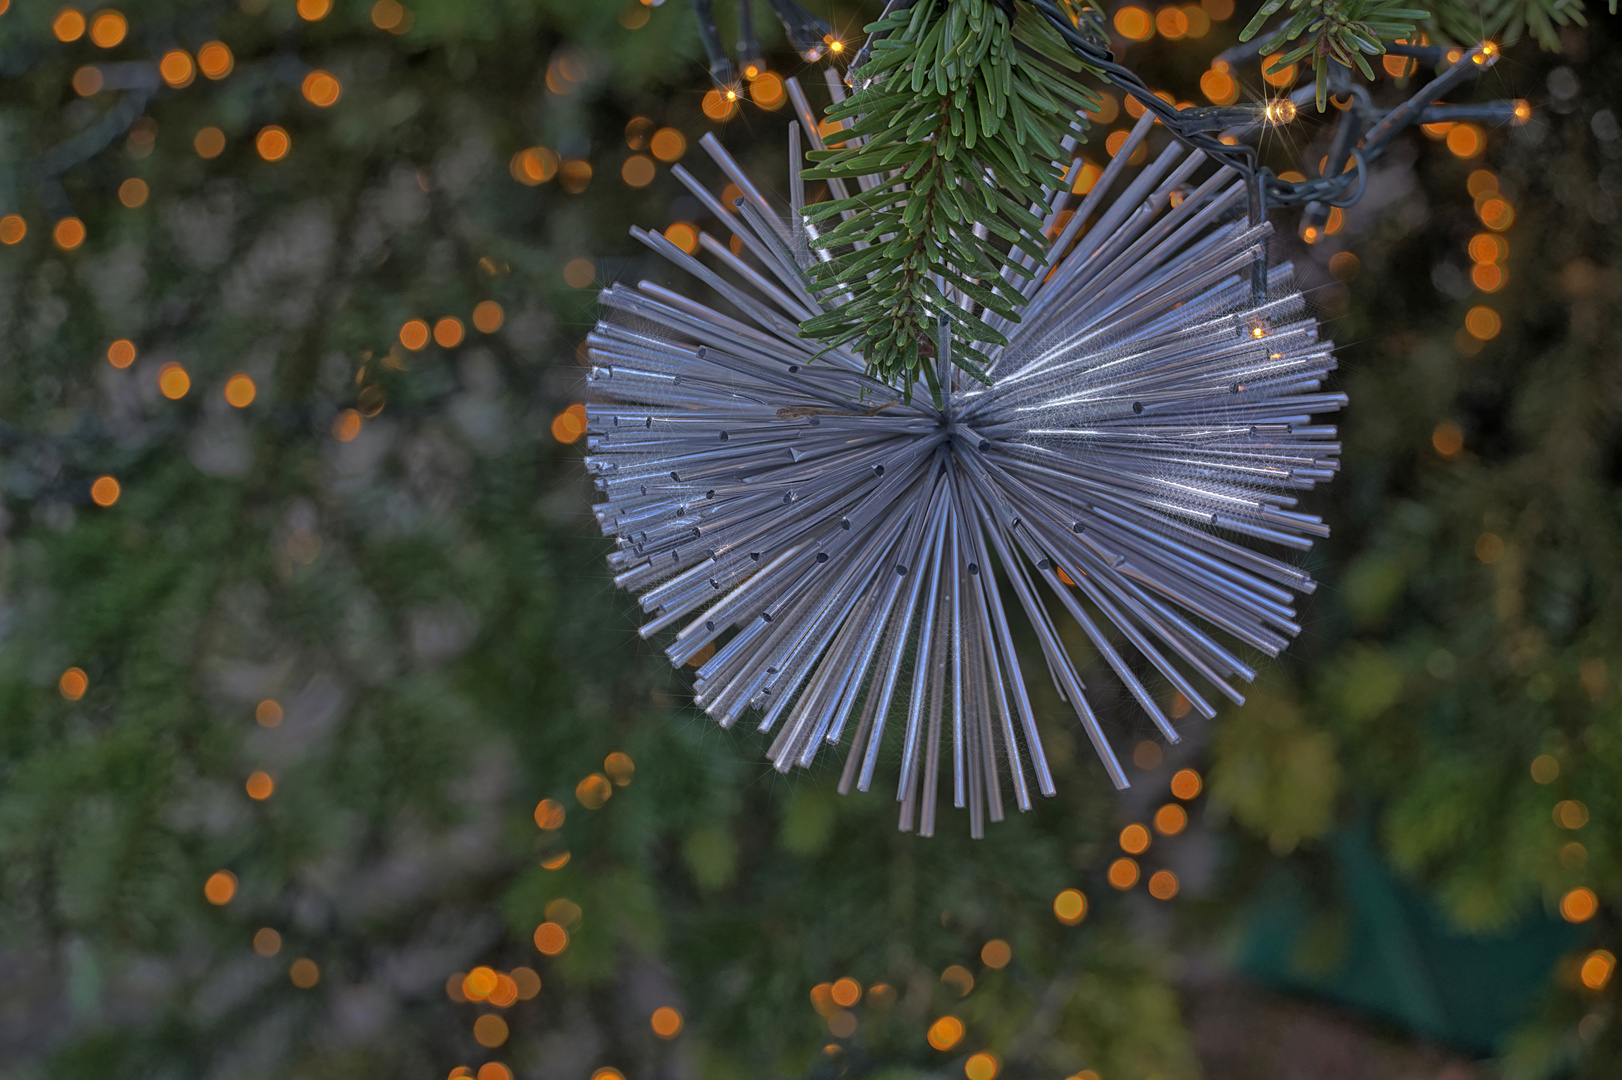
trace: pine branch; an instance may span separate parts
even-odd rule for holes
[[[1375,74],[1365,57],[1383,54],[1388,43],[1412,40],[1421,25],[1429,26],[1441,38],[1465,44],[1488,39],[1509,45],[1529,31],[1544,49],[1559,49],[1558,27],[1570,24],[1586,25],[1584,0],[1432,0],[1427,10],[1409,6],[1409,0],[1267,0],[1240,34],[1241,41],[1251,40],[1269,18],[1287,6],[1292,14],[1261,46],[1262,53],[1282,53],[1266,71],[1282,71],[1297,62],[1310,62],[1315,70],[1318,110],[1325,109],[1330,61],[1358,69],[1371,81]],[[1608,0],[1611,13],[1616,14],[1616,0]]]
[[[1083,68],[1037,19],[1013,23],[993,0],[921,0],[870,25],[871,57],[858,71],[859,89],[827,114],[831,120],[852,120],[842,148],[811,152],[806,179],[851,180],[877,173],[885,178],[867,191],[808,209],[810,222],[840,222],[814,242],[833,256],[808,270],[813,288],[828,296],[848,294],[851,299],[802,324],[801,335],[832,344],[854,343],[876,376],[908,389],[921,376],[938,396],[933,339],[940,315],[951,315],[952,362],[984,382],[987,358],[978,346],[1007,342],[981,315],[1016,321],[1024,284],[1036,279],[1045,263],[1042,219],[1034,212],[1063,181],[1063,136],[1083,123],[1082,111],[1098,108],[1096,97],[1072,79]]]
[[[1366,57],[1384,54],[1386,42],[1413,38],[1419,23],[1429,17],[1426,10],[1405,6],[1406,0],[1288,0],[1292,15],[1261,47],[1262,53],[1276,53],[1295,40],[1301,43],[1284,51],[1265,73],[1280,71],[1305,58],[1313,66],[1316,80],[1317,106],[1320,111],[1326,109],[1330,60],[1359,69],[1368,80],[1375,77]],[[1248,41],[1258,33],[1267,19],[1284,7],[1286,0],[1268,0],[1241,32],[1240,41]]]

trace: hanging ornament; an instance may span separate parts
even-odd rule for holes
[[[804,341],[798,324],[828,308],[807,290],[803,270],[816,258],[800,172],[799,124],[791,128],[790,209],[779,212],[710,134],[701,143],[741,194],[727,207],[679,166],[677,174],[737,242],[700,235],[701,260],[655,232],[632,235],[711,289],[725,312],[652,282],[613,285],[600,295],[608,315],[589,337],[588,468],[604,498],[593,513],[617,545],[608,562],[649,615],[643,637],[675,632],[665,652],[673,664],[699,663],[694,701],[725,728],[749,714],[772,739],[768,756],[779,771],[811,765],[822,749],[845,748],[840,790],[868,790],[882,761],[899,759],[900,828],[932,834],[942,786],[979,836],[986,821],[1056,791],[1028,686],[1041,666],[1081,723],[1115,785],[1128,783],[1060,629],[1072,620],[1168,741],[1179,739],[1162,703],[1175,690],[1204,718],[1255,675],[1236,647],[1276,656],[1300,629],[1292,600],[1314,584],[1290,559],[1329,530],[1296,505],[1301,494],[1337,472],[1335,429],[1314,419],[1346,402],[1321,386],[1336,362],[1285,265],[1266,266],[1267,223],[1247,214],[1248,186],[1236,172],[1174,142],[1132,177],[1126,166],[1154,124],[1147,113],[1080,203],[1065,185],[1046,210],[1051,267],[990,354],[988,387],[951,364],[944,325],[936,358],[943,394],[894,387],[869,376],[861,355]],[[1015,647],[1024,622],[1040,645],[1034,657]]]

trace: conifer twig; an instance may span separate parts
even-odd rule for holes
[[[908,8],[894,6],[869,27],[871,54],[858,70],[856,90],[827,114],[842,142],[810,153],[805,179],[850,181],[876,174],[882,178],[858,193],[815,205],[806,213],[810,223],[837,222],[812,242],[833,256],[807,270],[813,287],[826,294],[847,294],[851,299],[803,323],[801,334],[831,347],[849,343],[865,357],[871,374],[904,388],[921,378],[941,397],[932,341],[939,316],[951,313],[953,363],[982,381],[987,357],[978,346],[1004,343],[1004,336],[981,315],[1015,321],[1024,283],[1038,276],[1047,250],[1040,219],[1034,211],[1063,180],[1064,135],[1079,128],[1083,111],[1096,107],[1096,97],[1069,77],[1083,67],[1037,19],[1016,26],[993,0],[922,0]]]

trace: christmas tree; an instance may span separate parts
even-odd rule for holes
[[[584,466],[586,338],[611,282],[697,289],[627,235],[638,224],[686,251],[733,237],[673,172],[729,183],[699,142],[713,133],[777,204],[794,76],[820,114],[880,5],[822,5],[830,33],[816,59],[773,18],[742,26],[723,4],[713,36],[744,54],[717,86],[706,74],[704,5],[246,0],[88,9],[0,3],[0,426],[0,912],[7,1074],[34,1077],[476,1076],[480,1079],[779,1076],[1158,1077],[1278,1076],[1294,1039],[1342,1046],[1372,1074],[1481,1059],[1479,1076],[1607,1076],[1622,1053],[1614,1018],[1618,798],[1618,449],[1614,245],[1622,156],[1612,22],[1572,4],[1299,4],[1273,15],[1219,1],[1072,13],[1172,104],[1256,108],[1300,90],[1300,117],[1268,129],[1261,156],[1285,184],[1326,174],[1339,90],[1353,85],[1388,109],[1484,38],[1509,56],[1454,100],[1529,103],[1526,123],[1443,116],[1391,144],[1355,206],[1276,212],[1278,238],[1339,347],[1344,473],[1310,501],[1335,532],[1302,561],[1319,582],[1290,653],[1262,664],[1247,704],[1200,723],[1169,687],[1163,704],[1189,737],[1167,748],[1084,638],[1067,639],[1133,786],[1117,794],[1056,687],[1033,678],[1032,701],[1059,794],[971,839],[955,822],[930,840],[897,832],[889,793],[836,795],[837,767],[779,776],[751,723],[722,732],[693,706],[692,674],[671,671],[607,571]],[[1068,184],[1095,180],[1145,106],[1085,71],[1055,99],[1089,111]]]

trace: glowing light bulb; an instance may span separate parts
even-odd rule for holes
[[[1497,55],[1499,51],[1497,44],[1489,40],[1481,43],[1478,51],[1472,58],[1477,65],[1485,65],[1491,62]]]
[[[1265,108],[1265,117],[1268,122],[1275,125],[1281,125],[1289,123],[1295,119],[1297,112],[1296,107],[1292,101],[1286,98],[1281,98],[1268,103]]]
[[[828,51],[835,55],[841,54],[844,50],[845,46],[843,42],[835,38],[827,38]]]
[[[1516,99],[1513,104],[1513,114],[1517,123],[1523,124],[1530,119],[1532,110],[1529,102],[1523,99]]]

